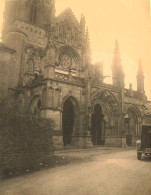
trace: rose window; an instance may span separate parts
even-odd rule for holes
[[[72,60],[70,56],[66,54],[62,55],[61,54],[59,61],[60,61],[60,65],[65,69],[70,68],[72,65]]]

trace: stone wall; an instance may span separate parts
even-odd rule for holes
[[[7,176],[9,174],[19,174],[28,171],[34,170],[39,168],[39,166],[48,166],[52,162],[53,156],[53,149],[52,128],[52,124],[50,120],[42,119],[37,118],[37,119],[29,117],[11,117],[7,118],[1,118],[0,125],[0,178]]]
[[[9,77],[10,75],[9,76],[10,64],[11,54],[9,52],[3,51],[2,50],[0,47],[0,97],[3,97],[7,95],[8,87],[9,87],[8,84]]]

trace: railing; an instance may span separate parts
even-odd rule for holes
[[[124,95],[128,97],[132,97],[140,99],[138,98],[142,98],[142,96],[140,92],[132,90],[131,92],[129,89],[124,89]]]
[[[55,74],[55,79],[62,81],[65,81],[77,84],[83,85],[85,83],[85,79],[83,78],[78,77],[70,75],[71,74],[66,75],[68,74],[56,73]]]

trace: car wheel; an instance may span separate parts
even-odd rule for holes
[[[137,159],[140,160],[141,160],[141,155],[143,155],[139,152],[137,152]]]

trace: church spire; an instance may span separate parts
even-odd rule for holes
[[[137,78],[137,91],[144,92],[144,77],[143,72],[141,59],[139,59],[138,69]]]
[[[138,70],[138,75],[143,75],[142,63],[141,59],[139,59]]]
[[[89,33],[88,28],[86,29],[85,42],[85,46],[86,60],[86,64],[90,64],[91,62],[91,51],[90,46]]]
[[[124,77],[125,77],[121,63],[120,53],[118,41],[116,40],[115,44],[114,53],[113,61],[112,66],[112,75],[113,85],[120,86],[124,86]]]
[[[86,24],[84,15],[82,13],[81,15],[80,23],[81,31],[82,35],[84,35],[85,31],[85,24]]]

